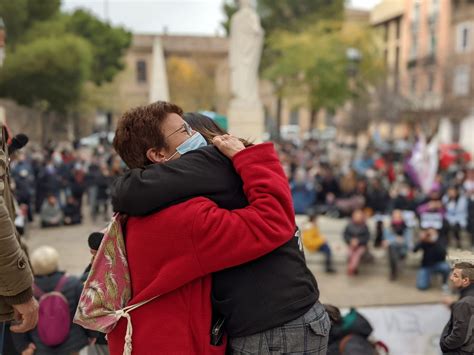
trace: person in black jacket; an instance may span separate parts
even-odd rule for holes
[[[372,210],[374,214],[374,218],[376,222],[376,233],[374,243],[374,247],[380,247],[383,241],[384,225],[383,221],[386,214],[387,214],[390,197],[387,191],[382,184],[378,179],[372,180],[367,193],[367,206]]]
[[[443,279],[443,289],[448,291],[448,286],[447,284],[450,272],[449,264],[446,261],[446,256],[447,252],[445,247],[439,237],[439,232],[433,228],[420,230],[420,242],[415,246],[414,251],[423,250],[423,254],[421,266],[417,274],[417,288],[424,291],[430,287],[433,274],[441,274]]]
[[[82,221],[82,217],[80,209],[79,204],[73,196],[68,196],[67,199],[66,204],[63,208],[63,213],[64,217],[63,221],[64,225],[71,225],[80,224]]]
[[[474,274],[474,265],[467,262],[462,262],[455,264],[450,278],[454,287],[460,291],[460,299],[451,305],[451,309],[452,313],[449,321],[444,329],[440,339],[440,346],[443,354],[458,355],[474,354]]]
[[[230,353],[259,353],[262,338],[273,339],[273,343],[264,345],[274,349],[275,353],[291,351],[301,352],[310,351],[315,354],[325,354],[330,326],[329,318],[320,302],[317,281],[306,266],[298,232],[295,237],[269,254],[251,262],[213,274],[213,282],[211,299],[213,307],[213,318],[218,322],[223,319],[226,332],[230,338],[229,347]],[[209,145],[189,152],[176,159],[163,164],[148,165],[145,169],[132,169],[123,176],[115,180],[112,190],[112,203],[115,211],[132,215],[145,215],[198,196],[204,196],[216,202],[220,207],[231,210],[246,207],[248,203],[242,189],[242,181],[233,168],[232,163],[213,146]],[[225,134],[212,120],[205,116],[194,113],[184,114],[184,119],[192,128],[200,133],[210,142],[214,136]]]
[[[375,355],[379,354],[376,348],[376,344],[388,352],[388,348],[381,342],[373,343],[368,339],[373,331],[372,326],[367,319],[353,308],[343,317],[340,311],[336,306],[325,304],[325,307],[330,316],[332,325],[330,330],[328,350],[327,355]]]

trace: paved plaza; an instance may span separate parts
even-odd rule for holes
[[[442,295],[439,287],[435,287],[431,290],[423,292],[417,290],[415,286],[416,269],[421,255],[411,256],[407,261],[406,266],[398,281],[392,283],[388,279],[388,267],[384,250],[373,250],[376,259],[374,264],[362,265],[359,275],[355,277],[348,277],[345,272],[346,248],[340,235],[347,221],[321,218],[320,223],[321,232],[329,239],[334,253],[335,265],[338,272],[334,274],[325,274],[323,264],[324,256],[318,253],[306,255],[308,265],[318,280],[321,292],[321,300],[341,307],[430,303],[436,303],[440,302]],[[86,217],[85,223],[79,226],[54,228],[50,229],[40,229],[36,223],[31,224],[26,242],[31,250],[41,245],[51,245],[58,249],[61,257],[60,262],[61,268],[72,274],[80,275],[90,261],[90,256],[87,244],[87,237],[91,232],[100,230],[106,225],[105,221],[98,221],[94,223]],[[302,223],[305,218],[299,217],[297,222]],[[440,286],[440,279],[436,285]]]

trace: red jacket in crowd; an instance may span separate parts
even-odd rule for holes
[[[205,198],[198,197],[145,217],[132,217],[128,219],[126,230],[126,244],[131,275],[133,297],[130,305],[161,295],[155,300],[131,312],[133,327],[133,354],[141,355],[172,354],[225,354],[225,343],[219,347],[210,345],[211,311],[211,273],[250,261],[270,252],[293,238],[295,227],[293,206],[287,180],[272,143],[265,143],[245,149],[234,156],[233,161],[236,170],[241,176],[244,183],[244,190],[250,205],[243,209],[230,211],[218,208],[215,203]],[[122,354],[127,320],[121,319],[117,326],[108,336],[110,350],[112,355]]]

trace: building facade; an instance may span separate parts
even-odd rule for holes
[[[405,25],[405,18],[404,13],[405,7],[404,0],[385,0],[374,8],[371,13],[370,20],[371,25],[377,30],[381,43],[387,75],[386,82],[387,90],[391,92],[399,93],[400,89],[400,80],[402,69],[401,52],[402,54],[402,30]]]
[[[410,98],[414,107],[421,110],[436,110],[441,107],[446,79],[450,42],[451,10],[451,0],[406,0],[404,14],[405,20],[402,28],[401,63],[401,91],[404,96]]]
[[[450,55],[448,59],[448,63],[450,70],[446,83],[445,92],[445,98],[447,105],[453,112],[453,116],[451,121],[452,129],[452,139],[459,142],[470,151],[474,152],[474,140],[473,136],[474,128],[474,0],[452,0],[452,14],[450,32]]]

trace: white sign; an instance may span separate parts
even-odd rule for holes
[[[450,312],[448,308],[441,304],[425,305],[413,305],[386,307],[365,307],[357,309],[362,315],[368,319],[374,329],[373,336],[376,340],[380,340],[387,344],[390,350],[390,355],[442,355],[439,345],[439,340],[443,329],[450,317]]]

